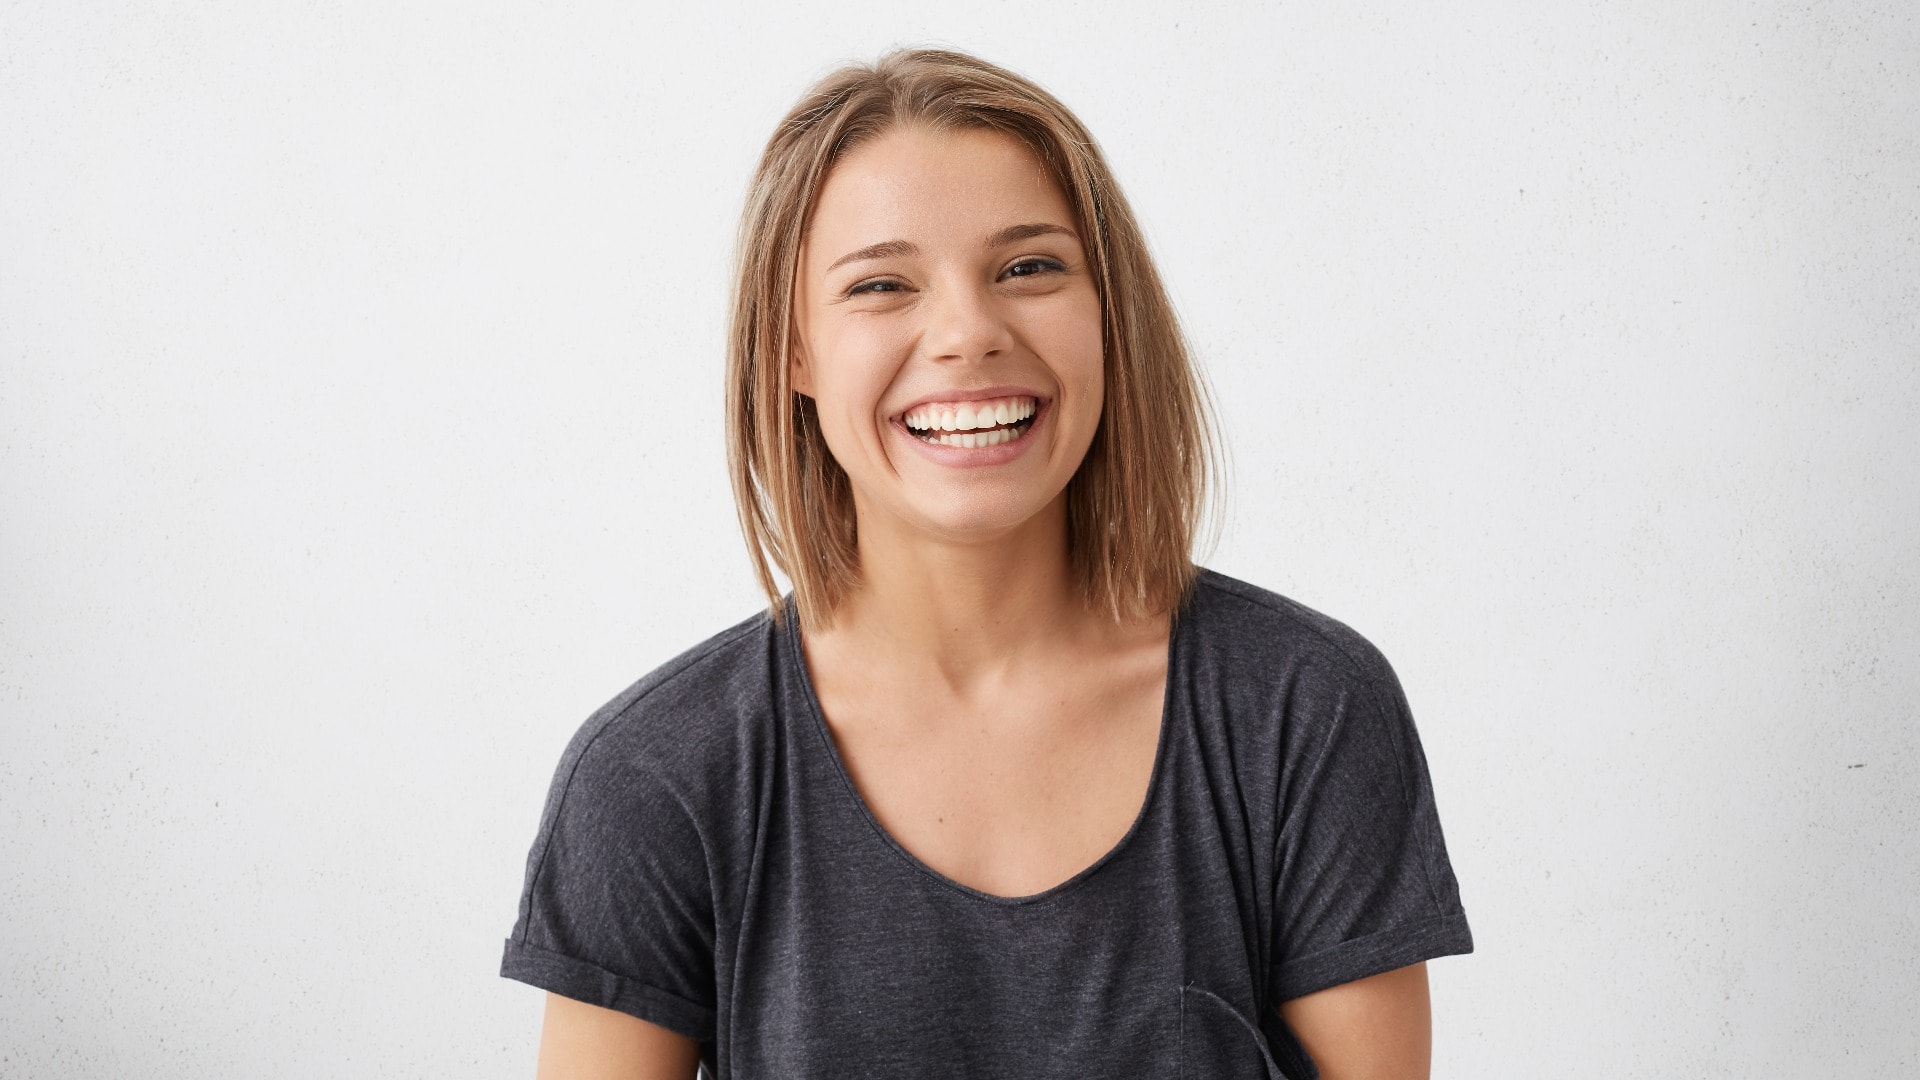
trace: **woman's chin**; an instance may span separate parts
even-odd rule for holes
[[[950,500],[937,507],[903,507],[889,527],[874,529],[863,520],[859,534],[896,544],[971,547],[988,547],[998,544],[1029,545],[1055,531],[1064,543],[1064,501],[1058,498],[1038,503],[1029,499],[976,497]]]

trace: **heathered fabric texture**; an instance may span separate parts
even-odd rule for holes
[[[1473,946],[1434,808],[1426,765],[1399,685],[1383,656],[1346,626],[1273,593],[1206,571],[1174,626],[1159,751],[1143,807],[1129,833],[1094,865],[1039,895],[1003,899],[955,883],[922,864],[881,829],[848,778],[810,688],[794,619],[751,618],[656,670],[591,717],[564,752],[531,854],[518,921],[506,945],[502,974],[569,997],[629,1013],[703,1041],[703,1068],[719,1080],[830,1078],[1312,1078],[1316,1072],[1273,1010],[1278,1001]]]

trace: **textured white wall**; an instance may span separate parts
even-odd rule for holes
[[[1098,132],[1145,221],[1217,393],[1233,458],[1230,520],[1212,564],[1326,609],[1374,638],[1397,663],[1420,719],[1479,954],[1434,963],[1439,1077],[1912,1076],[1920,1067],[1920,820],[1920,493],[1920,20],[1901,4],[1259,5],[1208,14],[1140,3],[917,5],[597,5],[566,13],[459,4],[55,4],[0,10],[0,1076],[530,1076],[540,995],[494,976],[551,766],[585,713],[657,662],[754,608],[721,464],[719,350],[732,222],[757,145],[804,85],[837,61],[919,41],[968,47],[1054,87]]]

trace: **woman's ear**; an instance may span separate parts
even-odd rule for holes
[[[810,373],[810,364],[804,345],[798,345],[794,350],[789,366],[790,390],[809,397],[815,396]]]

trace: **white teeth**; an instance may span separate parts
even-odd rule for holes
[[[985,431],[943,433],[929,440],[938,444],[972,449],[988,447],[1012,441],[1020,435],[1011,429],[998,429]]]
[[[988,402],[970,402],[951,405],[932,403],[918,407],[903,416],[904,425],[917,432],[960,432],[979,431],[985,434],[988,430],[1023,421],[1033,416],[1037,410],[1037,402],[1032,398],[1014,397]],[[979,445],[993,445],[995,442],[983,442]]]

